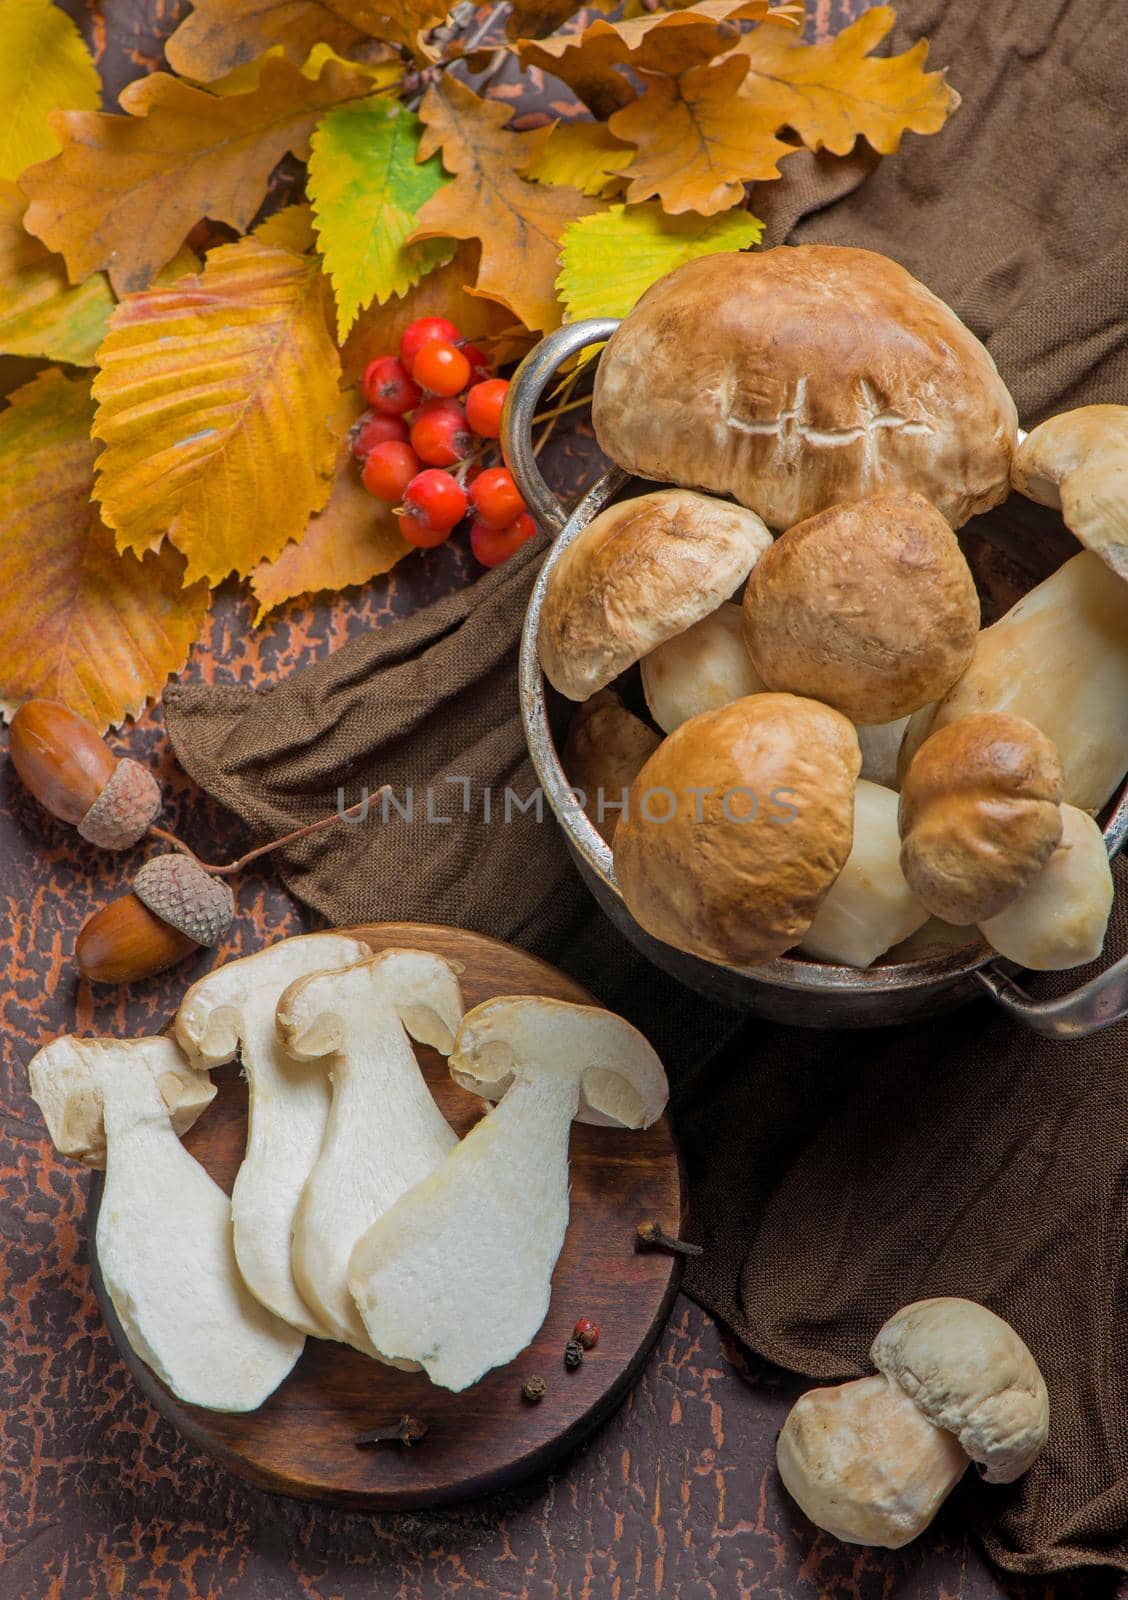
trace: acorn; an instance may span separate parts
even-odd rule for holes
[[[145,862],[133,880],[132,892],[109,904],[89,918],[77,936],[76,957],[81,974],[91,982],[126,983],[150,977],[174,965],[203,946],[215,946],[228,930],[234,915],[234,898],[231,888],[189,855],[164,853]]]
[[[76,825],[81,836],[97,846],[113,850],[129,848],[144,836],[161,808],[161,792],[149,769],[129,758],[116,758],[90,723],[63,704],[44,699],[25,701],[11,721],[8,752],[21,782],[44,809],[61,820]]]

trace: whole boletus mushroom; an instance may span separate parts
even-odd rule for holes
[[[1103,404],[1086,406],[1052,417],[1031,430],[1017,450],[1012,463],[1012,485],[1031,500],[1061,511],[1065,522],[1081,543],[1101,558],[1121,579],[1128,580],[1128,405]]]
[[[899,1548],[922,1533],[972,1460],[989,1483],[1011,1483],[1029,1468],[1046,1442],[1050,1408],[1045,1384],[1033,1355],[1012,1327],[986,1307],[962,1298],[938,1297],[915,1302],[898,1311],[880,1330],[869,1352],[879,1375],[804,1393],[793,1406],[777,1441],[777,1461],[784,1486],[815,1525],[849,1543]]]

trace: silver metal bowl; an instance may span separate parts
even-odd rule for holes
[[[946,1011],[985,994],[1037,1032],[1071,1038],[1094,1031],[1128,1015],[1128,955],[1084,985],[1050,1000],[1036,1001],[1015,982],[1016,967],[1002,960],[982,941],[911,960],[880,962],[865,970],[786,956],[749,969],[708,962],[654,939],[631,917],[615,880],[611,850],[576,803],[552,734],[550,695],[538,662],[537,641],[545,588],[562,553],[594,516],[633,481],[613,467],[568,512],[542,478],[532,447],[532,422],[545,387],[564,360],[590,345],[604,342],[619,324],[613,319],[598,319],[566,326],[542,341],[523,362],[510,388],[503,425],[506,456],[525,501],[542,527],[555,537],[532,594],[522,634],[519,671],[521,711],[529,750],[541,786],[581,876],[610,920],[658,967],[708,998],[791,1025],[846,1028],[897,1024]],[[1128,835],[1128,787],[1125,783],[1103,822],[1109,856],[1115,855]]]

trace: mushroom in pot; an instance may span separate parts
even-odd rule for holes
[[[1105,404],[1082,407],[1050,418],[1032,430],[1018,448],[1012,463],[1011,478],[1014,488],[1036,502],[1061,511],[1067,525],[1083,545],[1100,557],[1122,579],[1128,580],[1128,406]]]

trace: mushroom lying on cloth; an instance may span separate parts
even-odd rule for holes
[[[1114,793],[1128,767],[1128,586],[1114,577],[1098,556],[1086,551],[1075,556],[1016,603],[1001,619],[980,633],[969,667],[936,708],[926,708],[912,717],[900,752],[902,774],[925,736],[969,714],[986,711],[1008,712],[1029,720],[1055,743],[1065,771],[1064,800],[1082,810],[1098,811]]]
[[[759,517],[735,505],[681,489],[647,494],[615,504],[598,515],[569,545],[552,571],[544,597],[538,639],[539,657],[546,677],[560,693],[573,700],[585,700],[658,645],[710,614],[739,587],[772,540]]]
[[[592,412],[597,441],[607,456],[636,475],[732,495],[776,529],[790,527],[838,502],[881,493],[921,493],[955,526],[1005,500],[1017,427],[1015,406],[985,348],[945,304],[888,257],[860,249],[809,245],[708,256],[680,266],[649,288],[612,336],[597,366]]]
[[[293,1269],[302,1296],[335,1337],[374,1355],[346,1284],[349,1258],[358,1238],[402,1195],[440,1166],[458,1140],[428,1090],[407,1034],[448,1055],[463,1011],[456,972],[446,960],[422,950],[390,949],[339,971],[318,973],[296,981],[283,993],[277,1009],[277,1027],[287,1052],[300,1060],[317,1061],[332,1082],[332,1101],[321,1149],[294,1214]]]
[[[604,1010],[535,997],[499,997],[477,1006],[464,1017],[450,1059],[451,1076],[466,1089],[497,1103],[452,1152],[440,1168],[396,1203],[360,1240],[353,1254],[348,1280],[369,1336],[386,1357],[418,1361],[435,1383],[455,1391],[467,1388],[491,1369],[512,1360],[533,1338],[548,1312],[553,1268],[561,1250],[568,1221],[568,1145],[572,1120],[637,1129],[648,1127],[662,1114],[669,1093],[664,1071],[652,1047],[628,1022]]]
[[[845,1542],[899,1549],[925,1530],[972,1460],[988,1483],[1011,1483],[1029,1468],[1047,1440],[1050,1408],[1044,1380],[1027,1346],[1006,1322],[981,1305],[960,1298],[933,1298],[909,1304],[884,1324],[869,1353],[880,1375],[802,1394],[790,1412],[777,1441],[777,1461],[784,1486],[814,1524]]]
[[[287,1055],[274,1028],[276,1007],[285,988],[302,975],[368,958],[371,949],[356,939],[334,933],[320,933],[283,941],[210,972],[188,989],[175,1019],[176,1036],[192,1064],[212,1069],[232,1061],[238,1052],[247,1081],[249,1102],[247,1144],[231,1197],[236,1251],[246,1284],[265,1306],[303,1332],[321,1337],[335,1336],[306,1303],[295,1284],[291,1263],[291,1242],[297,1201],[320,1151],[329,1112],[330,1086],[322,1067]]]
[[[688,720],[666,738],[639,773],[614,839],[614,869],[625,902],[635,920],[656,939],[709,960],[743,966],[770,960],[800,941],[850,853],[853,834],[853,801],[861,753],[852,723],[830,707],[797,696],[768,693],[750,696]]]
[[[642,766],[660,743],[660,735],[631,713],[611,690],[601,690],[577,709],[570,724],[561,761],[580,805],[604,840],[610,844],[629,789]]]
[[[1106,404],[1087,406],[1048,419],[1030,432],[1019,447],[1012,463],[1012,485],[1031,500],[1061,511],[1067,526],[1087,548],[1099,556],[1121,579],[1128,580],[1128,406]]]
[[[32,1095],[45,1111],[51,1133],[83,1126],[89,1152],[104,1142],[106,1176],[98,1213],[96,1248],[102,1277],[130,1347],[182,1401],[216,1410],[241,1413],[258,1407],[288,1375],[302,1351],[304,1335],[267,1311],[247,1289],[234,1257],[230,1200],[179,1141],[165,1096],[168,1087],[186,1084],[189,1070],[172,1038],[149,1038],[125,1041],[63,1037],[42,1048],[29,1065]],[[98,1137],[90,1131],[95,1115],[103,1125]],[[207,1103],[202,1084],[196,1102]]]
[[[840,504],[785,531],[754,568],[743,598],[745,640],[755,668],[768,688],[819,698],[860,724],[882,724],[906,716],[945,694],[969,664],[978,636],[980,613],[973,577],[953,532],[939,512],[919,495],[881,495]]]

